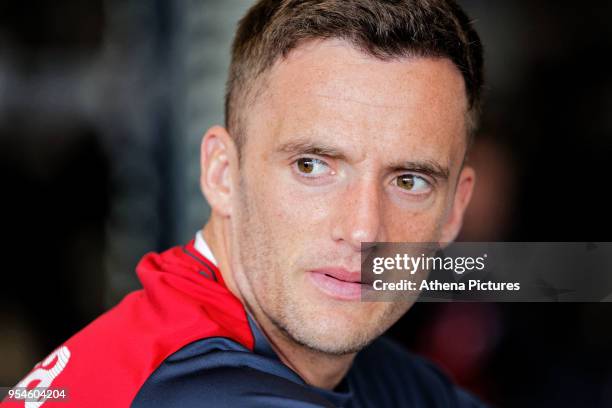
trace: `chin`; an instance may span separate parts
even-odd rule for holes
[[[333,355],[344,355],[358,352],[373,340],[373,338],[363,336],[363,333],[353,332],[347,333],[337,329],[333,330],[325,332],[318,332],[310,331],[307,333],[294,333],[293,338],[299,343],[311,349],[321,353]]]
[[[303,309],[301,313],[294,309],[292,313],[294,317],[298,316],[302,318],[293,319],[284,325],[285,330],[296,342],[316,351],[333,355],[343,355],[357,352],[367,345],[382,332],[384,328],[371,326],[373,322],[381,322],[377,319],[372,319],[371,315],[358,310],[353,303],[353,310],[342,307],[330,308],[324,307],[307,310]]]

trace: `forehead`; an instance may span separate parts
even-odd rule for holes
[[[312,41],[301,45],[273,66],[265,79],[264,90],[249,115],[249,133],[256,128],[256,138],[265,143],[281,143],[292,137],[325,137],[355,150],[355,154],[375,151],[384,154],[393,154],[398,151],[398,144],[408,150],[450,160],[452,155],[463,149],[466,136],[467,101],[463,79],[459,71],[449,59],[413,57],[382,60],[366,55],[342,40]]]

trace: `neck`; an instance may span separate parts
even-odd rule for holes
[[[264,333],[272,347],[283,363],[300,375],[305,382],[316,387],[332,390],[337,386],[348,371],[356,353],[344,355],[330,355],[310,348],[298,343],[276,325],[265,314],[261,313],[255,316],[259,328]]]
[[[229,239],[229,230],[225,222],[213,214],[203,230],[204,237],[215,257],[220,271],[227,287],[243,304],[249,311],[254,318],[259,328],[266,337],[274,350],[284,364],[294,371],[307,383],[313,386],[330,390],[336,387],[348,371],[356,353],[338,356],[328,354],[309,348],[298,343],[271,321],[258,305],[248,305],[238,287],[232,271],[231,250]]]

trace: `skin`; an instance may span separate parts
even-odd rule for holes
[[[218,125],[209,129],[202,140],[201,187],[213,211],[203,233],[216,257],[229,290],[245,304],[283,362],[299,374],[308,384],[332,390],[348,371],[357,351],[381,334],[407,311],[412,302],[362,302],[333,298],[313,283],[311,270],[327,267],[342,267],[351,271],[360,271],[362,242],[451,242],[457,234],[476,179],[472,169],[463,165],[466,147],[466,123],[467,101],[462,75],[449,59],[413,57],[384,61],[365,55],[340,39],[305,42],[274,65],[266,76],[265,91],[248,107],[245,142],[240,159],[229,131]],[[407,175],[412,175],[413,187],[397,182]],[[302,171],[304,160],[311,164],[310,173]]]

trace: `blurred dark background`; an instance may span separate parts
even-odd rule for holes
[[[198,145],[205,128],[222,121],[222,97],[233,25],[251,2],[246,0],[160,0],[20,1],[6,0],[0,3],[0,160],[3,197],[0,218],[3,263],[0,302],[0,386],[12,386],[50,351],[138,286],[133,267],[144,253],[189,240],[205,221],[209,211],[198,190]],[[470,158],[480,177],[461,237],[465,241],[610,241],[609,165],[612,154],[612,26],[609,22],[612,5],[606,2],[461,0],[473,19],[486,47],[488,86],[483,124]],[[612,303],[455,303],[417,304],[389,333],[410,348],[437,361],[460,383],[498,407],[612,407]]]

